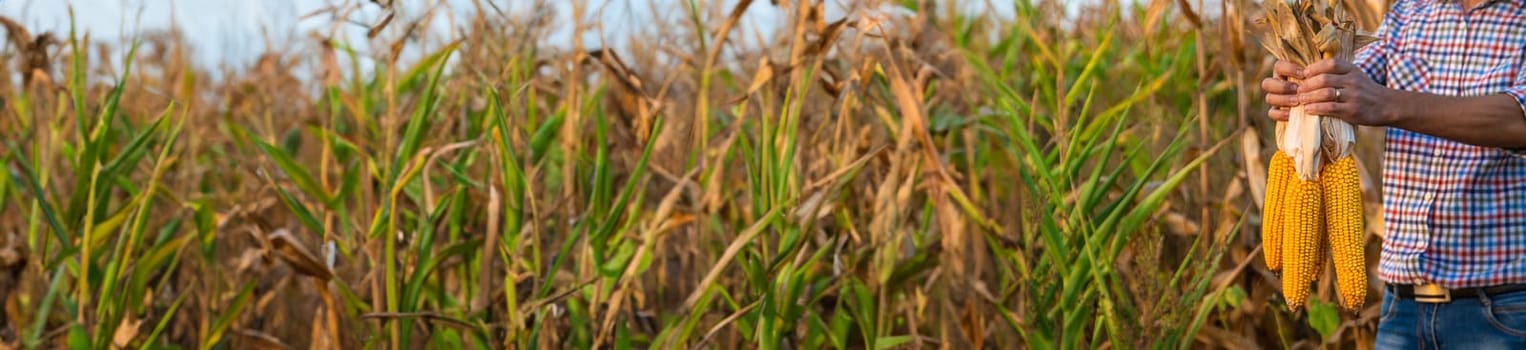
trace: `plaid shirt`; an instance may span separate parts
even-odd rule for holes
[[[1387,230],[1378,271],[1380,279],[1395,284],[1435,283],[1450,288],[1526,283],[1526,151],[1475,146],[1396,128],[1387,128],[1384,156],[1384,221]],[[1398,0],[1383,20],[1378,41],[1359,51],[1356,65],[1378,83],[1396,89],[1441,95],[1462,96],[1509,95],[1526,105],[1526,11],[1526,0],[1492,0],[1467,10],[1460,0]]]

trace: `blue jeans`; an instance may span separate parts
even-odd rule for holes
[[[1398,298],[1392,288],[1385,290],[1376,340],[1375,349],[1526,349],[1526,291],[1462,298],[1455,296],[1451,302],[1441,304],[1419,303],[1412,299]]]

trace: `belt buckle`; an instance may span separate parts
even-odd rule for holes
[[[1415,301],[1421,303],[1448,303],[1453,300],[1449,289],[1443,288],[1435,284],[1421,284],[1414,287]]]

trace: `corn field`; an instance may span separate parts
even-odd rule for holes
[[[1018,1],[669,1],[658,20],[623,34],[620,47],[585,38],[614,7],[598,1],[530,1],[530,11],[505,11],[492,1],[436,2],[417,12],[388,1],[347,0],[313,15],[339,26],[366,26],[365,46],[330,32],[304,33],[265,51],[254,64],[213,67],[194,61],[183,28],[146,29],[123,43],[70,32],[29,31],[29,19],[6,13],[0,103],[0,348],[307,349],[733,349],[1370,348],[1379,312],[1375,278],[1364,310],[1342,311],[1332,282],[1321,282],[1305,311],[1286,308],[1277,276],[1262,263],[1259,232],[1274,128],[1257,87],[1273,62],[1252,33],[1261,3],[1248,0]],[[1381,131],[1360,130],[1357,147],[1367,211],[1366,262],[1375,265],[1382,230],[1377,183]],[[1352,10],[1366,30],[1374,29],[1387,3],[1367,0]],[[738,19],[762,8],[783,14],[773,28],[744,27]],[[451,19],[449,32],[424,32],[443,18],[435,12],[472,13]],[[379,8],[382,18],[354,15],[359,8]],[[558,10],[570,14],[571,23],[548,21]]]

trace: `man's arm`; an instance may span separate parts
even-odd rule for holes
[[[1517,149],[1526,148],[1526,116],[1521,101],[1509,94],[1469,97],[1444,96],[1391,89],[1376,83],[1352,64],[1335,60],[1324,60],[1308,66],[1299,73],[1306,78],[1297,88],[1298,94],[1290,100],[1274,101],[1289,105],[1305,105],[1305,111],[1312,114],[1338,118],[1359,125],[1395,127],[1478,146]]]
[[[1391,90],[1390,104],[1384,112],[1390,126],[1479,146],[1513,149],[1526,149],[1526,116],[1518,99],[1506,94],[1470,97],[1445,96],[1396,90]]]

